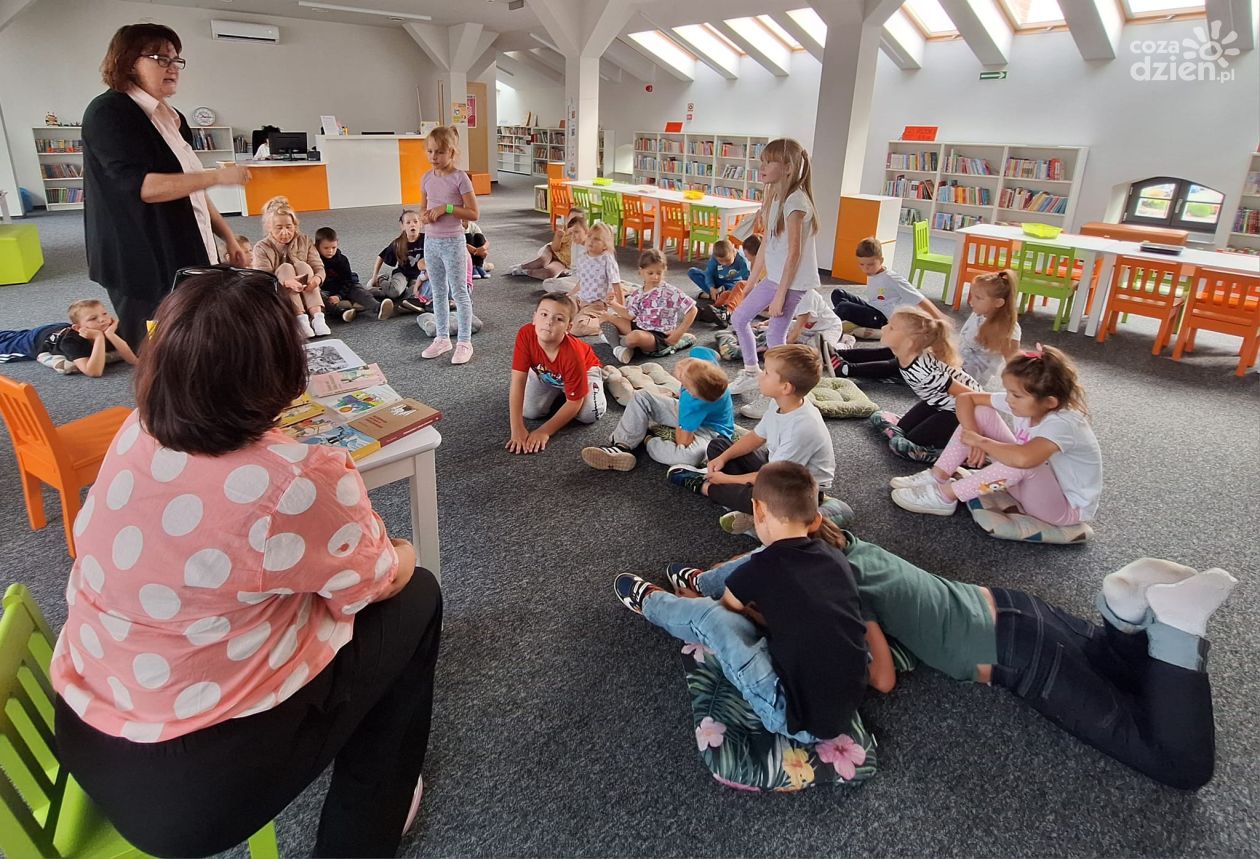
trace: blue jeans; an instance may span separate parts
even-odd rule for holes
[[[472,334],[472,299],[468,284],[468,254],[464,236],[427,238],[425,244],[425,256],[433,298],[433,309],[436,319],[437,338],[449,337],[449,300],[453,297],[456,307],[458,332],[457,339],[459,343],[470,343]]]
[[[693,284],[699,288],[701,297],[710,297],[710,289],[706,281],[706,270],[697,267],[693,267],[688,270],[688,275]]]
[[[692,598],[679,597],[664,591],[657,591],[643,601],[643,613],[648,620],[682,641],[701,643],[716,656],[725,675],[750,705],[768,731],[807,743],[817,742],[818,738],[807,732],[789,732],[786,722],[786,695],[771,660],[767,640],[751,620],[727,609],[715,600],[706,597]]]

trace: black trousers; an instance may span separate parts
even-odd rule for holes
[[[860,297],[840,288],[832,290],[831,299],[837,316],[842,320],[851,322],[858,326],[878,329],[886,325],[888,320],[884,313],[874,307]]]
[[[894,379],[901,381],[900,365],[891,349],[880,347],[878,348],[857,348],[838,350],[836,353],[846,365],[843,371],[844,376],[850,378],[883,379]]]
[[[367,606],[356,617],[353,637],[323,671],[281,705],[253,716],[230,720],[163,743],[142,744],[104,734],[83,723],[62,699],[57,698],[56,739],[60,758],[113,824],[136,847],[155,856],[207,856],[240,844],[275,817],[332,763],[332,781],[324,803],[314,851],[317,856],[394,856],[425,755],[430,727],[434,673],[440,639],[442,604],[439,584],[427,570],[417,569],[410,583],[394,598]]]
[[[943,448],[948,444],[959,423],[955,412],[936,408],[920,400],[914,404],[899,421],[898,426],[905,438],[917,445],[926,447]]]
[[[356,279],[352,285],[344,290],[345,294],[344,298],[339,297],[340,301],[360,305],[362,309],[370,313],[377,313],[380,308],[380,301],[365,288],[360,285]],[[322,293],[326,307],[333,307],[330,301],[331,293],[324,291]],[[338,307],[338,309],[344,310],[349,308]]]
[[[1150,658],[1146,633],[1125,634],[1105,622],[1100,627],[1022,592],[992,588],[997,611],[997,663],[993,670],[993,683],[1007,688],[1060,727],[1107,755],[1164,784],[1193,791],[1210,781],[1214,768],[1214,717],[1208,675]]]
[[[147,322],[153,319],[165,294],[153,295],[136,295],[126,287],[105,286],[116,316],[119,321],[117,333],[135,351],[139,351],[147,337]]]
[[[725,507],[752,514],[752,484],[710,484],[708,498]],[[758,472],[769,460],[765,450],[757,450],[728,462],[723,469],[723,474],[740,475]],[[712,439],[707,448],[707,458],[711,460],[725,452],[732,444],[731,440],[721,437]]]

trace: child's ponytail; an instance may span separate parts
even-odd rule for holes
[[[1013,337],[1017,321],[1017,305],[1015,300],[1018,290],[1018,276],[1012,269],[1005,269],[1000,271],[977,276],[972,283],[972,289],[981,288],[990,299],[1003,302],[1000,306],[987,315],[977,334],[977,341],[987,351],[1002,355]]]
[[[950,366],[957,367],[961,366],[961,359],[953,334],[953,327],[951,321],[933,316],[916,306],[905,306],[895,309],[894,314],[905,326],[917,351],[930,351],[937,359]]]

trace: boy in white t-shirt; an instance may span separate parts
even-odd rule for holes
[[[910,305],[921,307],[925,312],[942,319],[946,318],[942,312],[904,277],[886,267],[881,243],[873,236],[859,241],[855,252],[859,268],[868,276],[866,300],[840,288],[835,289],[831,294],[832,303],[839,318],[855,326],[851,332],[860,339],[879,339],[879,331],[898,307]]]
[[[854,338],[843,331],[843,322],[817,290],[809,290],[801,300],[796,309],[794,320],[787,337],[788,343],[803,343],[810,346],[813,336],[821,336],[831,349],[838,350],[848,348],[854,345]]]

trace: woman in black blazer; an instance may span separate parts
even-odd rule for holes
[[[110,89],[90,102],[83,119],[86,248],[91,279],[106,288],[120,322],[118,332],[133,348],[141,345],[149,321],[180,267],[218,263],[213,234],[223,239],[232,263],[246,267],[250,262],[237,244],[234,234],[204,191],[217,185],[241,185],[249,180],[249,170],[236,164],[205,171],[191,148],[191,133],[185,117],[167,104],[166,99],[175,94],[184,60],[177,55],[182,45],[175,31],[156,23],[122,26],[114,35],[102,65],[102,77]]]

